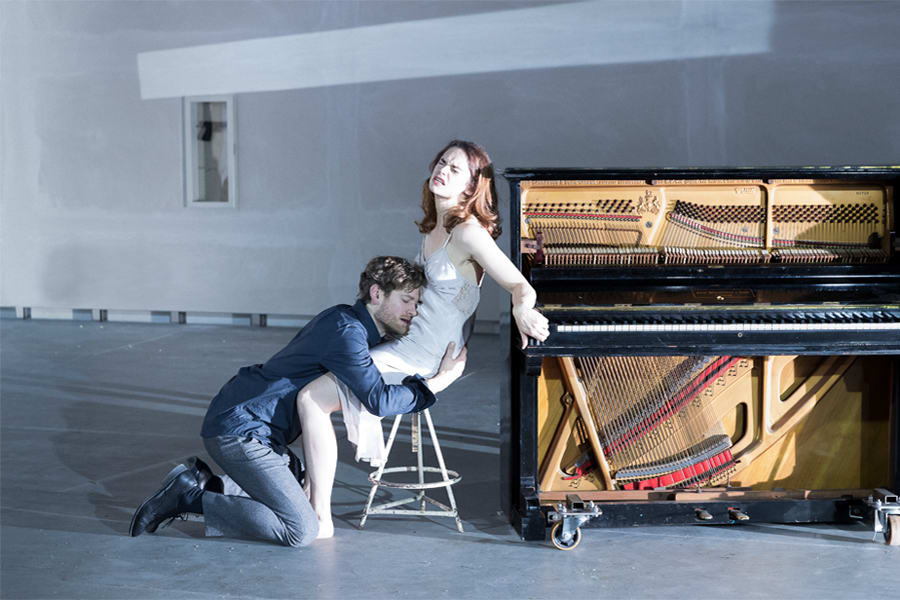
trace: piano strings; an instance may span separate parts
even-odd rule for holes
[[[715,395],[708,388],[727,373],[737,374],[733,367],[742,359],[734,357],[585,357],[576,359],[561,358],[567,377],[567,386],[576,398],[583,396],[587,400],[578,403],[583,425],[591,432],[597,432],[592,443],[595,462],[605,461],[613,483],[621,489],[637,489],[719,483],[726,478],[733,464],[729,450],[731,443],[710,403],[702,400]]]
[[[852,487],[884,469],[885,464],[872,464],[861,470],[836,469],[834,465],[855,464],[877,448],[886,423],[873,421],[869,439],[861,446],[848,431],[847,442],[828,437],[827,430],[837,423],[852,427],[854,413],[875,400],[878,388],[864,392],[853,382],[870,380],[879,369],[878,362],[860,361],[854,356],[800,357],[609,356],[546,358],[543,370],[547,379],[559,377],[565,410],[554,421],[554,437],[543,453],[539,475],[540,489],[646,490],[729,485],[769,486],[779,472],[802,481],[812,478],[834,487]],[[811,435],[819,441],[805,443],[804,453],[833,452],[826,464],[815,461],[799,470],[790,459],[801,436]],[[823,403],[825,407],[813,418],[815,409]],[[540,409],[546,414],[548,397]]]
[[[587,186],[529,188],[524,199],[523,232],[540,246],[539,254],[546,266],[760,264],[772,262],[791,264],[820,264],[885,262],[888,257],[885,242],[888,196],[882,188],[862,188],[837,184],[757,183],[734,185],[663,182],[654,186],[638,185],[597,191],[614,197],[596,197]]]

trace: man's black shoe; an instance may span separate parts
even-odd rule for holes
[[[206,489],[207,484],[213,475],[212,471],[206,463],[196,456],[191,456],[186,462],[187,468],[195,476],[197,483],[201,488]]]
[[[188,459],[187,464],[189,470],[193,473],[197,480],[199,486],[204,490],[208,490],[220,494],[224,492],[224,484],[221,478],[215,475],[209,466],[197,456],[193,456]]]
[[[163,486],[153,495],[144,501],[135,512],[132,519],[129,532],[132,537],[137,536],[146,531],[153,534],[163,521],[179,517],[183,511],[184,497],[186,493],[198,487],[195,475],[185,465],[179,465],[166,476],[163,482]]]

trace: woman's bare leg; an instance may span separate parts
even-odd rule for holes
[[[333,380],[327,375],[323,375],[302,388],[297,396],[297,406],[302,428],[302,442],[306,464],[309,497],[319,521],[319,538],[333,537],[334,527],[331,512],[331,497],[337,462],[337,443],[330,413],[341,410],[338,393]]]

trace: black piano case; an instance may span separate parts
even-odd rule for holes
[[[515,324],[502,319],[502,337],[508,349],[508,375],[501,400],[502,506],[524,540],[550,539],[560,550],[577,547],[583,528],[645,525],[762,522],[798,523],[865,521],[890,544],[900,544],[900,327],[900,265],[896,237],[899,167],[660,169],[509,169],[503,174],[510,184],[510,256],[538,293],[538,307],[551,321],[550,337],[521,350]]]

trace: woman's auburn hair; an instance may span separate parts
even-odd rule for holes
[[[432,231],[437,224],[437,216],[434,195],[429,188],[429,182],[434,168],[445,152],[452,148],[458,148],[466,154],[471,176],[468,186],[461,195],[459,204],[447,212],[443,225],[448,233],[457,225],[474,216],[482,227],[487,230],[494,240],[501,235],[500,219],[498,212],[496,191],[494,181],[493,165],[486,151],[476,143],[460,140],[452,140],[436,154],[429,167],[429,176],[423,185],[422,198],[423,219],[416,222],[420,232],[424,234]]]

